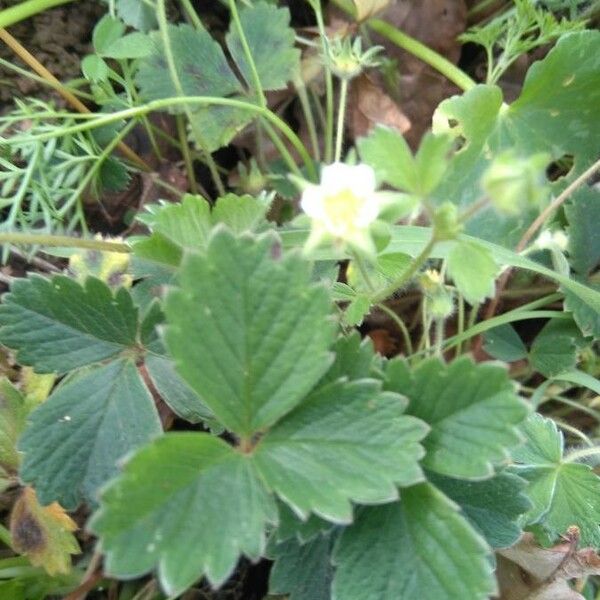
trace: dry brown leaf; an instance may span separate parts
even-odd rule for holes
[[[386,8],[391,4],[395,2],[395,0],[353,0],[356,10],[356,21],[362,21],[367,19]]]
[[[38,502],[35,491],[30,487],[25,487],[13,507],[10,519],[10,527],[13,549],[20,554],[26,555],[33,566],[42,566],[50,575],[65,574],[71,570],[71,555],[79,553],[80,549],[77,541],[73,534],[77,527],[76,523],[69,517],[61,506],[55,502],[48,506],[43,507]]]
[[[354,139],[367,135],[376,125],[382,124],[404,133],[410,129],[411,123],[393,99],[377,84],[368,75],[363,75],[353,81],[350,102],[350,129]]]
[[[526,533],[518,543],[510,548],[499,551],[496,572],[500,590],[499,600],[584,600],[583,596],[571,588],[568,583],[569,580],[583,578],[587,575],[600,575],[600,557],[592,548],[576,549],[579,536],[578,528],[570,528],[565,541],[550,548],[542,548],[536,543],[532,534]]]

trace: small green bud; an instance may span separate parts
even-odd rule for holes
[[[341,38],[337,37],[327,43],[327,60],[332,72],[341,79],[350,80],[356,77],[362,73],[364,69],[377,66],[379,62],[376,57],[383,48],[379,46],[374,46],[363,52],[361,38],[357,37],[353,42],[348,38]]]
[[[435,212],[433,220],[435,237],[438,241],[451,240],[455,239],[462,230],[462,226],[459,220],[459,216],[457,206],[450,202],[444,202]]]
[[[510,215],[516,215],[529,206],[536,205],[544,199],[548,192],[546,174],[546,170],[549,160],[549,154],[536,154],[526,158],[518,157],[513,150],[509,150],[496,157],[483,175],[481,182],[484,191],[499,212]]]

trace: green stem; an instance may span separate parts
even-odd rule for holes
[[[93,239],[84,239],[67,236],[41,234],[19,233],[13,232],[7,233],[2,232],[0,235],[0,244],[31,245],[38,246],[60,247],[77,248],[93,250],[98,250],[106,252],[131,253],[131,248],[128,244],[120,242],[115,242]]]
[[[73,1],[74,0],[29,0],[19,3],[14,6],[5,9],[0,12],[0,28],[6,28],[14,24],[53,7]]]
[[[113,123],[124,119],[135,118],[149,113],[187,104],[201,106],[209,106],[213,105],[235,107],[253,112],[263,117],[282,132],[297,152],[306,166],[309,178],[315,181],[317,176],[315,166],[306,148],[300,139],[285,121],[269,110],[254,104],[236,99],[202,96],[186,96],[156,100],[141,106],[133,107],[109,114],[94,118],[82,118],[87,122],[32,136],[23,135],[4,140],[0,139],[0,147],[16,143],[36,140],[41,141],[61,136],[71,135],[78,132],[92,129]]]
[[[298,76],[295,82],[295,86],[306,123],[314,157],[317,162],[321,161],[320,147],[319,143],[314,115],[304,81]]]
[[[264,108],[267,106],[267,102],[260,79],[258,71],[240,19],[235,0],[229,0],[229,6],[233,21],[239,37],[252,77],[255,91],[258,96],[260,106]]]
[[[11,535],[8,529],[0,524],[0,541],[6,545],[7,547],[12,548],[12,542]]]
[[[400,331],[402,335],[406,351],[406,356],[411,356],[413,353],[413,347],[411,338],[408,330],[405,324],[401,318],[395,312],[385,305],[380,303],[375,306],[389,316],[397,326]]]
[[[571,452],[564,458],[563,462],[568,463],[576,462],[584,458],[600,455],[600,447],[594,446],[596,447],[587,448],[578,450]]]
[[[437,242],[437,238],[434,234],[418,256],[414,258],[409,268],[397,279],[372,298],[373,303],[378,303],[390,296],[413,278],[413,277],[428,259],[434,247]]]
[[[166,12],[165,0],[158,0],[157,9],[157,17],[165,55],[172,83],[180,97],[185,95],[178,74],[174,56],[167,29],[168,27]],[[210,152],[206,151],[206,145],[203,141],[203,137],[195,123],[188,105],[184,105],[185,112],[192,129],[195,139],[198,144],[203,150],[205,160],[218,193],[221,196],[225,195],[225,189],[217,166]]]
[[[377,19],[370,19],[367,23],[370,28],[376,32],[431,66],[464,91],[467,91],[476,86],[476,82],[471,79],[468,75],[445,58],[417,40],[406,34],[387,22]]]
[[[370,291],[375,293],[375,288],[370,277],[367,269],[361,256],[356,252],[352,252],[352,259],[356,264],[358,268],[362,278]]]
[[[194,168],[193,161],[188,143],[183,116],[182,114],[176,116],[176,125],[181,151],[186,168],[188,181],[189,182],[191,193],[198,194],[198,188]]]
[[[333,155],[333,139],[334,107],[333,78],[327,57],[328,49],[327,35],[323,18],[321,2],[318,2],[318,6],[314,5],[317,25],[320,34],[323,59],[325,66],[326,104],[326,114],[325,145],[324,154],[326,163],[331,163]]]
[[[349,82],[346,78],[342,78],[340,85],[340,93],[338,114],[337,129],[335,152],[335,162],[340,162],[341,158],[344,135],[345,116],[347,101],[348,86]]]
[[[190,0],[179,0],[184,10],[190,21],[196,29],[203,29],[203,25],[201,21],[191,3]]]

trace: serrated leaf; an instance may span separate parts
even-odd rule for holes
[[[220,46],[205,29],[196,29],[186,24],[168,25],[167,30],[168,41],[177,69],[177,77],[184,96],[227,96],[241,91],[241,86],[230,67]],[[150,34],[153,46],[151,55],[141,60],[139,69],[136,76],[136,81],[144,100],[148,101],[180,96],[178,88],[173,81],[165,56],[163,40],[159,32]]]
[[[500,472],[490,479],[481,481],[467,481],[431,474],[430,481],[434,484],[448,497],[459,505],[470,522],[484,537],[493,549],[510,547],[518,540],[522,533],[522,529],[519,523],[519,518],[531,508],[531,503],[524,491],[527,483],[521,478],[506,472]]]
[[[509,324],[504,324],[485,332],[483,350],[492,357],[507,362],[511,362],[522,359],[527,357],[527,348],[513,326]]]
[[[19,364],[31,366],[39,373],[61,373],[115,356],[136,343],[137,312],[127,291],[122,288],[114,295],[106,284],[97,279],[89,278],[83,287],[66,276],[56,276],[49,280],[37,275],[31,275],[27,278],[13,281],[10,293],[5,295],[0,310],[0,342],[16,351]]]
[[[439,201],[451,200],[464,207],[474,202],[482,195],[479,183],[483,173],[495,156],[511,148],[520,155],[529,156],[542,152],[550,152],[555,160],[571,154],[575,159],[575,167],[568,178],[562,178],[556,185],[559,191],[597,159],[597,147],[595,143],[600,134],[600,32],[587,30],[563,36],[545,58],[534,63],[527,74],[520,97],[510,106],[503,105],[501,89],[495,86],[477,86],[459,97],[453,97],[441,103],[434,116],[434,130],[449,131],[459,138],[464,138],[464,147],[456,154],[435,195]],[[472,218],[467,225],[468,231],[486,239],[508,246],[514,246],[536,214],[523,214],[516,218],[502,219],[494,210],[486,210]]]
[[[427,432],[426,426],[418,420],[404,415],[405,399],[395,394],[381,393],[379,383],[370,379],[346,383],[340,380],[315,391],[262,438],[254,452],[254,460],[262,477],[269,487],[301,517],[306,518],[311,512],[333,522],[347,523],[352,521],[352,501],[369,504],[390,501],[398,498],[397,485],[407,486],[422,480],[423,476],[418,462],[423,453],[419,442]]]
[[[269,593],[285,595],[290,600],[331,600],[331,583],[333,576],[333,569],[330,558],[331,542],[330,536],[319,536],[302,546],[296,539],[291,539],[277,545],[274,550],[274,557],[275,561],[270,573],[269,584]]]
[[[266,223],[266,215],[270,207],[270,202],[265,198],[255,198],[247,194],[243,195],[238,195],[230,193],[218,199],[212,211],[211,216],[213,226],[221,223],[225,225],[232,231],[237,234],[257,231],[260,227]]]
[[[564,438],[554,422],[534,413],[522,427],[526,443],[512,452],[513,458],[517,464],[512,469],[515,473],[529,482],[527,493],[533,504],[532,509],[527,513],[526,524],[539,524],[555,538],[565,533],[571,525],[579,527],[582,546],[600,547],[600,506],[597,501],[600,496],[600,479],[588,465],[565,461],[563,457]]]
[[[266,524],[277,520],[276,506],[257,474],[249,457],[237,452],[221,440],[206,434],[177,433],[165,435],[141,450],[126,464],[123,474],[103,492],[101,508],[93,518],[89,528],[99,536],[105,559],[105,570],[112,576],[123,578],[139,577],[155,567],[164,590],[170,595],[179,595],[204,574],[213,585],[219,585],[230,575],[241,553],[255,560],[264,552]]]
[[[116,0],[116,10],[118,15],[127,25],[144,32],[148,31],[157,27],[156,11],[153,7],[149,5],[143,0]]]
[[[71,570],[71,555],[80,553],[80,547],[73,533],[77,529],[77,525],[65,512],[59,504],[55,502],[47,506],[41,506],[38,501],[34,490],[27,486],[13,506],[10,519],[10,526],[12,545],[15,551],[28,557],[32,565],[43,567],[49,575],[65,574]]]
[[[458,511],[456,506],[432,485],[424,483],[404,490],[401,501],[379,507],[366,508],[360,511],[355,523],[343,532],[334,552],[334,563],[337,567],[333,583],[333,598],[340,600],[441,600],[486,600],[496,589],[489,560],[490,549]]]
[[[198,107],[191,114],[191,139],[197,143],[194,135],[194,131],[200,131],[202,135],[202,147],[205,151],[213,152],[229,144],[237,134],[250,124],[255,117],[255,113],[243,108],[232,106],[215,106]],[[249,101],[240,96],[232,99]]]
[[[119,360],[89,371],[63,384],[41,405],[31,414],[29,423],[19,442],[19,448],[24,454],[20,475],[24,482],[34,485],[41,503],[46,504],[57,501],[67,509],[75,508],[83,499],[95,504],[98,489],[116,473],[119,459],[161,433],[161,426],[151,395],[145,387],[133,362],[126,360]]]
[[[130,182],[131,178],[126,166],[123,162],[111,156],[102,162],[99,172],[99,182],[102,188],[102,191],[113,192],[123,191]]]
[[[568,230],[569,236],[568,250],[569,254],[569,261],[576,273],[581,277],[586,278],[600,263],[600,231],[597,225],[600,221],[600,191],[593,187],[584,186],[573,193],[569,201],[565,206],[565,213],[569,226]]]
[[[423,443],[427,453],[422,464],[434,472],[456,478],[477,479],[489,477],[494,473],[493,464],[507,459],[509,450],[521,441],[516,427],[523,422],[529,412],[527,406],[516,394],[506,369],[496,364],[484,363],[475,364],[466,356],[446,365],[437,359],[425,360],[412,373],[406,362],[398,359],[388,362],[386,374],[386,388],[404,394],[410,401],[406,412],[419,418],[432,427]]]
[[[313,514],[305,520],[300,519],[285,503],[279,502],[278,506],[279,516],[279,521],[277,529],[274,535],[277,542],[283,542],[292,538],[296,538],[299,542],[303,544],[313,539],[320,534],[326,535],[338,526]]]
[[[226,428],[241,435],[250,435],[272,424],[296,405],[323,375],[330,365],[327,349],[333,341],[333,325],[329,317],[331,306],[324,287],[310,284],[309,266],[297,255],[287,255],[281,259],[273,258],[273,247],[279,243],[275,235],[234,237],[228,230],[220,228],[212,235],[205,254],[187,256],[181,268],[179,286],[168,294],[165,306],[167,321],[165,340],[179,372]]]
[[[201,399],[181,378],[176,371],[172,360],[166,356],[148,355],[145,360],[145,366],[154,385],[168,406],[180,417],[192,423],[203,422],[214,418],[209,409],[203,404]]]
[[[353,380],[369,378],[373,375],[372,370],[377,359],[374,350],[372,342],[368,337],[362,340],[358,332],[354,331],[350,335],[340,336],[332,348],[335,353],[335,358],[333,363],[321,381],[321,385],[335,381],[341,378],[345,378],[351,381]]]
[[[457,242],[449,252],[447,265],[449,274],[462,296],[471,304],[475,304],[493,295],[495,291],[494,282],[500,269],[489,250],[480,245],[468,242]]]
[[[564,306],[565,310],[572,313],[574,319],[583,335],[587,337],[600,338],[600,311],[595,302],[590,296],[575,293],[564,285],[560,288],[564,295]],[[591,283],[586,286],[596,293],[600,293],[600,284],[596,283]]]
[[[250,51],[252,55],[261,85],[264,90],[275,90],[284,88],[300,70],[300,51],[295,48],[295,32],[290,26],[290,14],[288,8],[278,8],[260,0],[251,6],[244,6],[239,13],[240,20]],[[227,45],[235,62],[249,87],[253,88],[255,84],[251,68],[247,60],[238,31],[233,23],[226,37]]]

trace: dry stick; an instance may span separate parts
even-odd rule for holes
[[[563,190],[561,194],[542,211],[523,235],[516,247],[516,253],[522,252],[537,232],[551,215],[555,211],[580,187],[585,184],[587,180],[600,170],[600,159],[590,167]],[[499,280],[496,287],[496,293],[494,297],[487,306],[483,321],[493,317],[497,309],[501,295],[512,273],[512,269],[507,269]],[[479,336],[475,345],[475,349],[480,350],[482,343],[481,336]]]
[[[62,85],[60,81],[25,48],[5,29],[0,28],[0,39],[6,43],[28,66],[47,82],[52,87],[74,108],[81,113],[89,113],[91,112],[81,101]],[[137,154],[128,146],[123,142],[119,142],[118,147],[122,154],[143,170],[148,172],[152,171],[151,167]]]

